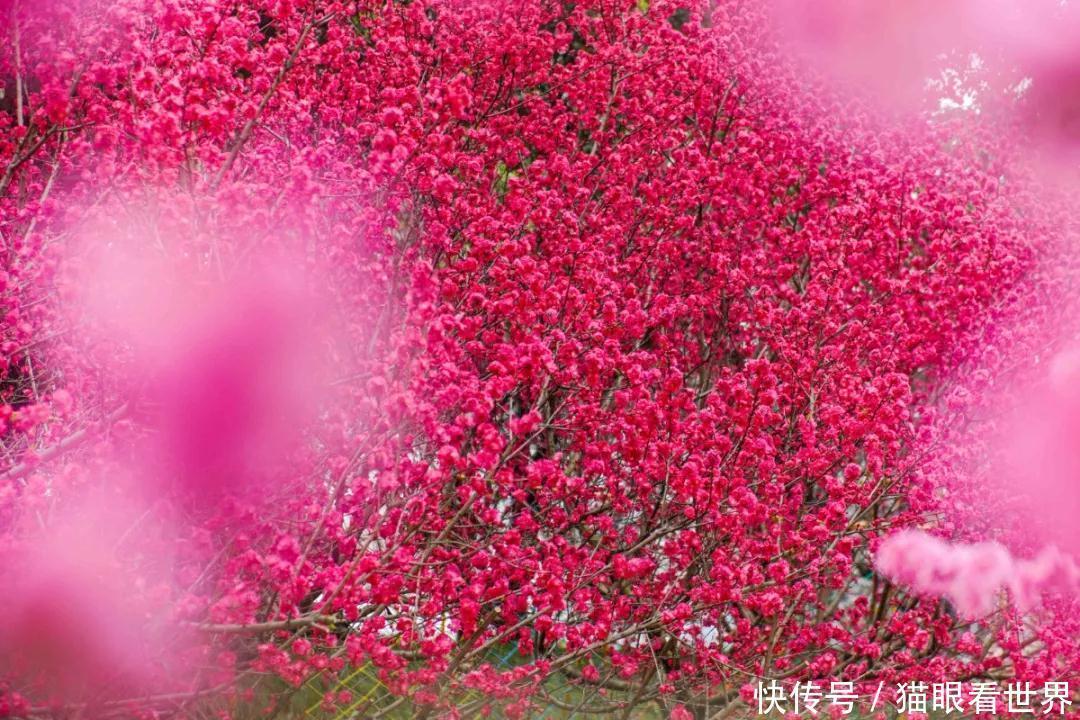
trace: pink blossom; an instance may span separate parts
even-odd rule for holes
[[[294,688],[323,688],[327,708],[354,695],[352,714],[388,707],[438,718],[472,713],[528,717],[554,687],[580,688],[603,714],[629,711],[627,691],[696,713],[756,677],[874,681],[1056,675],[1080,663],[1067,564],[1070,532],[997,510],[1019,492],[994,493],[981,436],[1007,456],[1009,432],[974,433],[997,377],[1028,372],[1069,334],[1058,327],[1076,278],[1072,200],[1042,186],[1021,135],[991,111],[886,125],[846,94],[807,82],[768,44],[765,2],[462,2],[88,0],[5,5],[0,76],[0,543],[61,621],[66,597],[84,603],[106,636],[67,620],[56,657],[40,661],[29,637],[10,641],[0,707],[44,707],[56,699],[49,676],[94,677],[80,656],[131,671],[109,713],[249,716],[288,703]],[[877,539],[933,520],[956,545],[910,536],[881,561],[912,594],[868,576]],[[897,24],[895,36],[861,43],[916,51],[936,38],[901,34],[926,3],[862,8]],[[82,542],[53,547],[87,496],[121,507]],[[1001,622],[961,625],[929,595],[941,591],[967,613],[1002,607]],[[159,613],[181,659],[141,650]],[[1032,422],[1033,442],[1015,440],[1017,457],[1054,436]],[[1071,478],[1071,461],[1052,459],[1047,476]],[[907,545],[936,560],[911,567]],[[1038,641],[1017,642],[1021,619]],[[83,655],[63,643],[88,636]]]
[[[1073,161],[1080,137],[1080,54],[1074,41],[1080,25],[1080,12],[1073,4],[1044,0],[950,0],[946,2],[916,2],[892,1],[869,3],[845,0],[809,4],[784,1],[777,3],[774,11],[789,46],[833,76],[860,87],[871,89],[877,97],[892,105],[909,108],[926,105],[926,84],[939,79],[942,71],[956,71],[969,63],[968,54],[977,53],[981,65],[991,68],[998,74],[984,73],[990,84],[977,101],[984,106],[996,105],[999,96],[1015,97],[1015,88],[1029,85],[1019,103],[1012,101],[1010,111],[1024,120],[1024,128],[1055,153],[1066,153],[1065,160]],[[1001,81],[1011,76],[1011,85]]]
[[[992,612],[998,605],[1000,591],[1008,589],[1021,609],[1027,610],[1038,605],[1044,592],[1056,590],[1074,594],[1079,588],[1080,571],[1073,560],[1053,548],[1047,548],[1036,557],[1028,560],[1014,558],[1005,547],[995,542],[969,543],[951,543],[918,530],[904,530],[889,536],[879,547],[875,560],[877,568],[893,581],[920,594],[949,599],[964,618],[979,618]]]
[[[4,657],[3,670],[30,685],[47,678],[52,701],[96,703],[154,689],[164,671],[180,682],[186,675],[177,653],[185,643],[167,605],[161,605],[161,590],[168,594],[168,578],[157,570],[168,561],[168,549],[144,535],[133,548],[134,538],[121,534],[139,520],[137,514],[104,503],[102,498],[87,497],[79,510],[59,515],[49,534],[41,534],[21,555],[6,557],[0,567],[8,591],[0,605],[0,656]]]

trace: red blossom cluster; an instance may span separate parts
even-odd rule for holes
[[[1007,135],[974,119],[883,128],[867,114],[801,82],[761,38],[767,14],[755,1],[337,0],[4,0],[0,52],[0,584],[0,715],[242,717],[248,711],[333,717],[527,717],[536,706],[583,714],[653,706],[678,719],[739,711],[756,679],[840,678],[859,684],[1024,676],[1061,679],[1080,668],[1076,635],[1051,623],[1034,645],[1022,617],[1006,607],[975,621],[874,574],[872,551],[891,530],[925,523],[945,506],[926,466],[944,429],[940,409],[966,406],[951,388],[1010,307],[1052,308],[1061,277],[1044,271],[1047,255],[1067,237],[1055,203],[1033,193]]]

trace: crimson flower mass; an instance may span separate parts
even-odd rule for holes
[[[875,23],[919,42],[890,46],[889,70],[869,61],[856,72],[899,84],[909,57],[944,37],[959,54],[930,52],[942,81],[888,104],[846,86],[866,24],[841,22],[853,3],[828,0],[807,27],[775,22],[776,3],[745,0],[1,0],[0,32],[0,718],[738,718],[758,715],[761,688],[842,687],[848,714],[871,717],[913,690],[1054,687],[1057,717],[1080,713],[1080,616],[1077,612],[1080,486],[1080,356],[1075,349],[1078,255],[1073,186],[1080,53],[1050,37],[1077,18],[1052,1],[1018,24],[1006,0],[980,25],[967,2],[939,14],[926,3],[884,3]],[[938,20],[975,31],[916,33]]]

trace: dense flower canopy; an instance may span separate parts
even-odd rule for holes
[[[1080,666],[1074,615],[1048,604],[1038,625],[1003,601],[967,618],[946,600],[919,596],[873,572],[872,554],[888,531],[955,517],[963,492],[939,493],[939,480],[964,464],[940,449],[984,376],[1022,362],[1068,294],[1073,265],[1060,253],[1073,235],[1057,200],[1030,183],[1009,133],[974,117],[891,124],[795,75],[763,36],[764,10],[757,2],[364,0],[5,1],[0,112],[0,573],[9,591],[0,603],[1,714],[225,716],[305,710],[317,717],[528,715],[535,706],[583,713],[651,707],[681,718],[737,711],[758,678],[852,680],[1070,678]]]

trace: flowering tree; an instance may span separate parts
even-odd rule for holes
[[[0,714],[195,715],[306,711],[331,717],[526,715],[537,705],[581,714],[657,708],[681,719],[738,713],[757,679],[841,678],[867,684],[916,678],[1060,677],[1078,667],[1068,625],[1050,625],[1037,654],[1017,639],[1024,618],[1005,606],[974,623],[944,602],[917,598],[872,572],[871,554],[886,531],[922,523],[943,507],[926,470],[948,385],[996,317],[1061,281],[1045,272],[1041,256],[1065,236],[1049,203],[1035,203],[1003,137],[973,125],[882,128],[871,115],[800,84],[758,35],[764,14],[754,3],[681,4],[670,0],[505,3],[450,0],[7,2],[0,74],[5,84],[0,116],[0,351],[0,529],[7,586],[0,640],[6,679]]]

